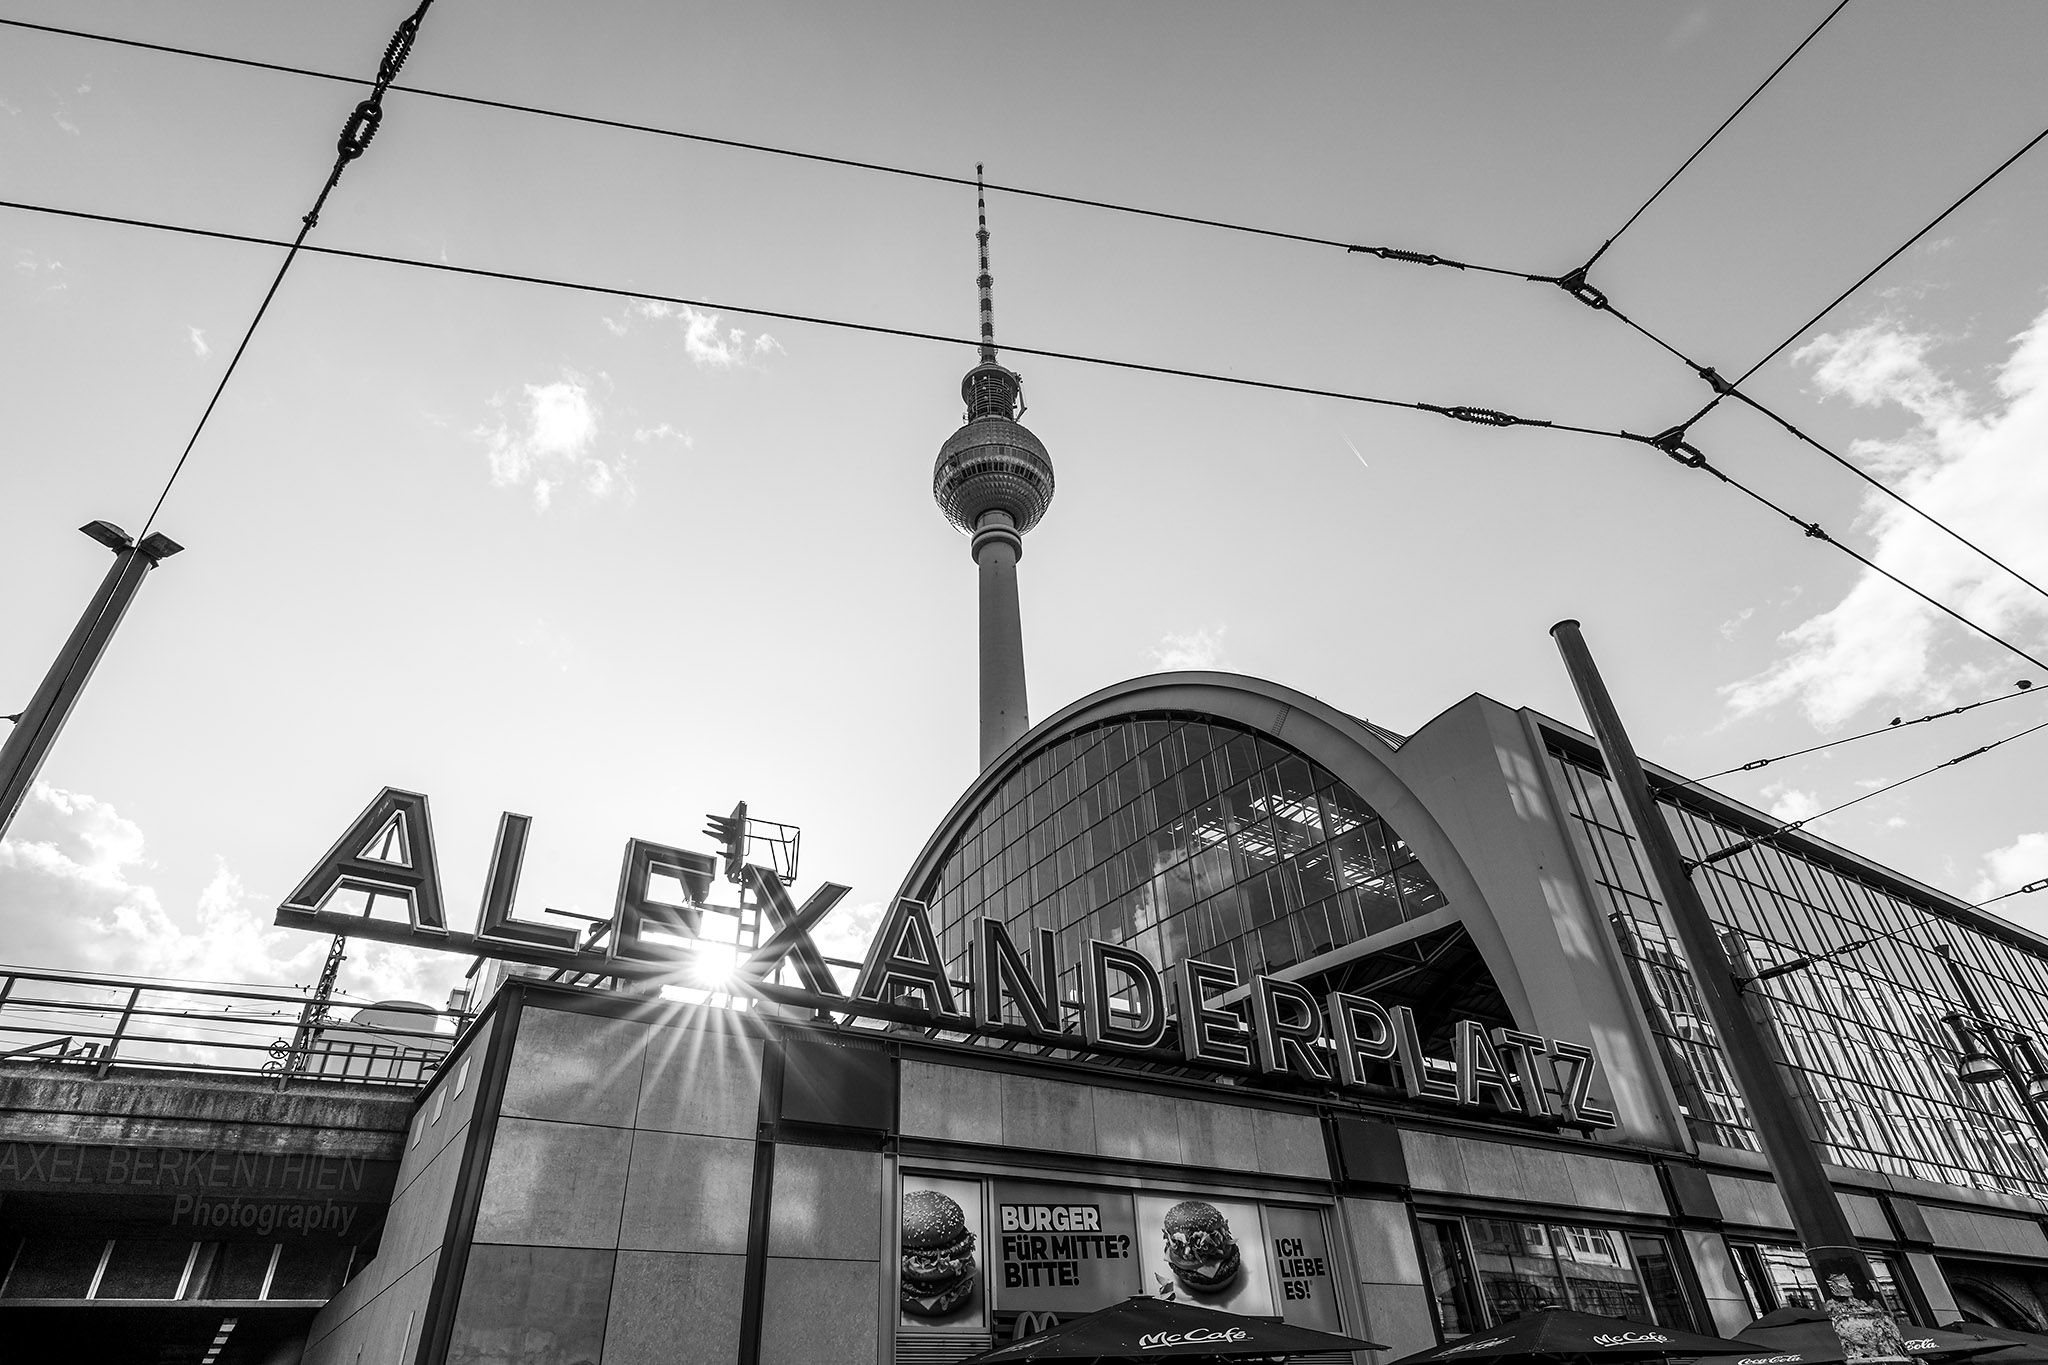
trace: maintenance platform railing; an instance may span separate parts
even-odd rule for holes
[[[310,992],[285,987],[233,986],[0,967],[0,1062],[72,1065],[102,1078],[113,1068],[239,1075],[285,1080],[307,1079],[411,1088],[426,1082],[469,1014],[414,1005],[402,1008],[409,1027],[348,1018],[361,1009],[388,1017],[399,1010],[364,1000],[336,999],[309,1013]]]

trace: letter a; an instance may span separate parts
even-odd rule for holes
[[[966,1018],[958,1008],[924,904],[904,897],[896,901],[877,931],[853,993],[855,999],[893,1003],[898,995],[913,994],[923,997],[925,1011],[958,1022]]]
[[[361,892],[370,897],[369,911],[379,896],[404,900],[414,929],[435,933],[447,932],[427,800],[424,795],[386,787],[360,815],[286,901],[281,910],[308,912],[320,910],[338,891]]]

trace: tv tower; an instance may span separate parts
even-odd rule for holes
[[[1016,420],[1024,412],[1021,377],[998,363],[994,334],[986,209],[977,165],[980,334],[979,361],[963,378],[961,389],[966,408],[964,425],[943,444],[934,468],[934,499],[953,525],[971,536],[970,551],[979,573],[980,758],[984,767],[1025,733],[1029,725],[1016,567],[1022,552],[1022,538],[1046,513],[1054,492],[1053,467],[1043,443]]]

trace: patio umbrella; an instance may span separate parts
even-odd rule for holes
[[[1959,1321],[1949,1325],[1949,1330],[1978,1336],[1997,1342],[2012,1343],[2007,1346],[1976,1358],[1975,1365],[2048,1365],[2048,1336],[2021,1330]]]
[[[1744,1349],[1741,1342],[1632,1320],[1552,1308],[1526,1314],[1495,1329],[1403,1357],[1393,1365],[1425,1365],[1430,1362],[1522,1361],[1540,1357],[1587,1357],[1597,1361],[1635,1361],[1676,1356],[1721,1356]]]
[[[1275,1357],[1328,1351],[1381,1350],[1386,1347],[1365,1340],[1139,1295],[1105,1309],[1064,1321],[1050,1329],[970,1357],[960,1365],[1008,1365],[1012,1362],[1175,1357]]]
[[[1838,1365],[1847,1357],[1827,1315],[1821,1310],[1803,1307],[1786,1307],[1765,1315],[1738,1334],[1738,1339],[1759,1348],[1734,1359],[1705,1362],[1709,1365]],[[1960,1332],[1901,1324],[1907,1351],[1926,1360],[1951,1361],[2000,1349],[2003,1343]]]

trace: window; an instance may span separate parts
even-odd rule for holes
[[[1014,768],[967,823],[923,887],[949,972],[958,979],[969,974],[969,916],[988,914],[1018,931],[1045,926],[1059,935],[1063,960],[1076,963],[1086,937],[1138,946],[1163,967],[1186,957],[1229,963],[1243,974],[1279,970],[1445,906],[1443,891],[1386,819],[1327,770],[1262,735],[1204,718],[1162,716],[1111,721],[1064,739]],[[1138,938],[1150,930],[1159,938],[1149,949]]]
[[[1728,1243],[1747,1302],[1755,1318],[1786,1306],[1818,1308],[1823,1301],[1818,1281],[1803,1251],[1798,1246],[1732,1241]],[[1877,1253],[1867,1253],[1875,1286],[1885,1307],[1902,1320],[1910,1316],[1897,1267],[1890,1257]]]
[[[1478,1329],[1482,1324],[1473,1290],[1474,1282],[1460,1222],[1454,1219],[1421,1219],[1419,1225],[1428,1288],[1442,1335],[1447,1338],[1464,1336]]]
[[[1448,1339],[1502,1324],[1528,1313],[1550,1308],[1564,1308],[1691,1330],[1695,1321],[1669,1246],[1662,1236],[1590,1227],[1485,1217],[1420,1219],[1427,1279],[1442,1333]]]
[[[195,1242],[168,1240],[31,1235],[18,1242],[0,1296],[4,1300],[326,1300],[340,1289],[353,1265],[354,1247],[307,1243]],[[6,1256],[6,1243],[0,1243],[0,1257]]]

